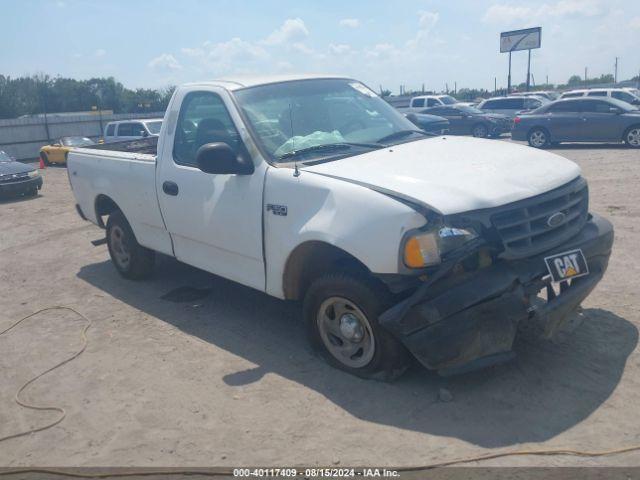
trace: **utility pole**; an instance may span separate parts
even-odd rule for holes
[[[618,73],[618,57],[615,57],[615,64],[614,79],[614,83],[616,83],[617,85]]]
[[[550,85],[549,84],[548,73],[546,76],[546,86]]]
[[[587,81],[587,67],[585,67],[584,72],[584,82],[586,85]]]
[[[530,80],[531,76],[530,72],[531,58],[531,49],[529,49],[528,52],[528,59],[527,76],[526,87],[526,91],[529,92],[530,88]]]
[[[458,81],[454,82],[454,95],[457,94],[457,82]]]
[[[498,94],[497,93],[497,77],[494,77],[494,95]]]
[[[511,92],[511,57],[512,53],[513,52],[509,51],[509,58],[508,63],[509,61],[508,72],[508,77],[507,94],[510,94]]]

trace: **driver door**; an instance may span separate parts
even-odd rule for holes
[[[167,126],[163,128],[161,155],[156,177],[156,189],[164,220],[173,242],[174,254],[178,260],[260,290],[265,290],[265,276],[262,245],[262,194],[266,163],[262,161],[255,165],[255,172],[250,175],[222,174],[206,174],[197,167],[196,153],[201,146],[208,143],[221,142],[228,143],[238,155],[249,155],[236,125],[243,125],[226,91],[215,88],[192,87],[184,90],[173,100]]]

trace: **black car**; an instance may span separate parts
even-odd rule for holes
[[[43,182],[38,170],[31,166],[18,162],[6,153],[0,150],[0,196],[25,195],[33,196],[37,195],[39,189],[41,189]]]
[[[512,140],[527,140],[532,147],[541,148],[562,142],[624,142],[631,147],[640,149],[640,110],[625,102],[610,98],[580,98],[562,99],[546,105],[530,113],[519,115],[514,120],[514,127],[512,131]]]
[[[409,113],[404,116],[410,121],[424,131],[436,135],[441,135],[449,132],[449,121],[445,118],[434,115],[415,113]]]
[[[507,116],[499,114],[487,113],[474,107],[464,105],[454,104],[455,105],[439,106],[425,109],[419,112],[422,114],[430,114],[440,116],[446,118],[449,122],[449,133],[460,135],[472,135],[475,137],[497,137],[504,133],[510,132],[511,126],[511,121]]]

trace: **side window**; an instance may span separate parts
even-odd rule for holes
[[[107,127],[106,134],[104,135],[109,136],[114,136],[115,134],[115,124],[109,124]]]
[[[136,122],[137,123],[131,123],[132,133],[133,131],[132,136],[143,136],[146,130],[145,130],[144,126],[140,123]]]
[[[424,107],[425,103],[425,99],[421,98],[422,99],[414,99],[412,102],[412,106],[415,107]]]
[[[542,101],[534,98],[535,99],[528,99],[527,103],[527,107],[530,108],[540,108],[538,107],[542,106]]]
[[[635,97],[632,95],[626,92],[618,91],[613,91],[611,95],[613,98],[621,100],[630,103],[634,101]]]
[[[491,109],[495,108],[496,104],[496,102],[491,100],[487,101],[480,107],[483,109]]]
[[[553,104],[547,111],[553,113],[559,113],[578,112],[580,109],[580,101],[571,101],[569,102],[561,102]]]
[[[427,106],[430,107],[434,106],[438,106],[441,104],[436,99],[430,98],[427,101]]]
[[[173,152],[174,161],[178,164],[192,166],[197,166],[196,153],[203,144],[221,142],[226,143],[235,151],[240,154],[240,137],[222,100],[218,95],[212,92],[190,92],[184,99],[180,111],[177,123]]]
[[[590,113],[610,113],[610,109],[613,106],[604,101],[589,100],[582,102],[582,111]]]
[[[122,124],[118,124],[117,136],[123,137],[124,136],[134,136],[133,130],[133,124],[131,123],[120,123]]]
[[[584,95],[580,92],[576,93],[567,93],[563,94],[561,98],[574,98],[583,96]]]
[[[593,91],[586,94],[589,96],[596,96],[605,97],[607,96],[607,92],[605,91]]]

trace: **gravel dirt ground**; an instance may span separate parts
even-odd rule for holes
[[[86,353],[28,387],[23,397],[36,403],[64,407],[68,417],[52,429],[0,443],[0,466],[93,466],[384,465],[409,466],[514,449],[564,448],[590,450],[610,449],[640,443],[640,356],[638,352],[640,253],[640,151],[613,146],[563,146],[552,151],[578,162],[590,184],[592,210],[611,218],[617,231],[614,250],[606,277],[584,304],[584,323],[564,342],[559,345],[523,336],[516,345],[517,359],[509,364],[445,380],[416,366],[394,384],[364,381],[332,369],[308,349],[301,323],[299,307],[162,257],[154,277],[147,282],[122,280],[110,263],[106,246],[93,247],[89,241],[104,237],[102,230],[78,218],[64,167],[44,170],[44,186],[38,198],[0,201],[0,331],[22,317],[47,306],[64,305],[76,308],[92,321]],[[44,424],[55,418],[56,413],[28,411],[13,403],[14,393],[25,381],[80,348],[83,323],[70,312],[52,311],[33,317],[0,338],[0,437]],[[596,458],[555,457],[510,457],[482,463],[488,465],[584,466],[589,465],[640,465],[640,452]],[[203,298],[177,302],[161,297],[184,286],[202,289]],[[442,388],[451,393],[450,402],[438,400]]]

